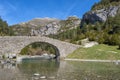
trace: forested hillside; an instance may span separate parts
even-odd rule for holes
[[[120,4],[120,0],[102,0],[98,3],[96,3],[92,6],[92,10],[97,10],[110,7],[111,6],[119,6]]]
[[[12,29],[9,27],[8,26],[7,22],[3,20],[2,19],[0,16],[0,36],[2,36],[13,35]]]
[[[82,19],[81,25],[79,26],[78,27],[78,28],[66,31],[66,32],[55,35],[52,35],[52,37],[58,39],[74,43],[79,44],[80,44],[80,40],[85,38],[89,38],[90,41],[96,41],[100,43],[101,44],[118,45],[120,45],[120,5],[119,7],[120,3],[120,0],[101,0],[99,3],[95,3],[92,8],[90,12],[85,13]],[[106,15],[108,16],[103,16]],[[103,17],[103,21],[102,19]]]

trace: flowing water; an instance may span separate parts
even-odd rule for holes
[[[48,60],[30,59],[25,59],[27,60],[23,60],[21,63],[15,64],[0,64],[0,80],[120,80],[120,62],[119,64],[111,63],[92,62],[88,62],[72,61],[62,61],[58,62],[54,60]]]

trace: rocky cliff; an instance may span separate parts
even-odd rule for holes
[[[98,7],[98,6],[103,6],[103,8],[99,8],[94,10],[91,10],[91,11],[87,12],[84,14],[81,22],[81,26],[83,26],[85,23],[88,24],[91,23],[91,24],[95,24],[96,22],[105,22],[109,17],[115,17],[117,14],[120,13],[120,5],[112,5],[113,3],[111,4],[111,3],[107,3],[111,5],[107,5],[106,8],[105,5],[103,6],[102,1],[105,1],[105,0],[102,0],[99,5],[95,6],[95,7]],[[114,3],[115,3],[115,2]]]
[[[12,26],[13,31],[14,29],[15,35],[28,35],[35,36],[44,35],[57,34],[57,33],[65,31],[66,29],[70,29],[78,27],[80,24],[80,19],[74,16],[70,17],[69,17],[65,20],[61,20],[53,18],[37,18],[30,21],[18,24]]]

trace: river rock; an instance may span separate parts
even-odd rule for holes
[[[34,73],[34,76],[40,76],[40,74],[38,73]]]
[[[39,78],[44,79],[46,78],[46,76],[42,76]]]
[[[49,78],[51,79],[55,79],[55,76],[50,76]]]

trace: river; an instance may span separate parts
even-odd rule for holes
[[[49,60],[31,59],[27,59],[17,64],[0,64],[0,80],[120,80],[120,64],[100,62],[89,62],[71,61],[62,61],[58,62],[54,60]]]

